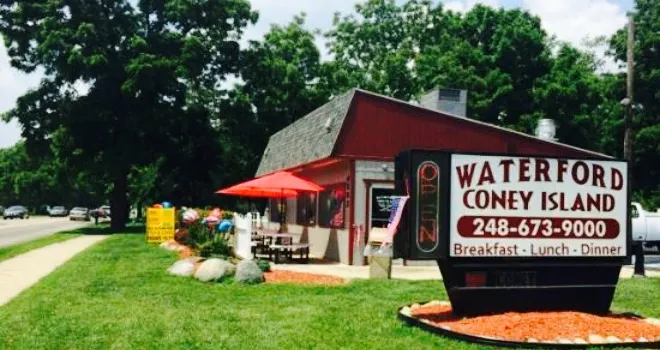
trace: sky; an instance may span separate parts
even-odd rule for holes
[[[569,42],[584,49],[584,39],[611,35],[617,30],[625,25],[627,12],[633,8],[633,0],[435,0],[442,1],[447,9],[464,12],[472,8],[475,4],[480,3],[495,7],[522,8],[540,17],[545,30],[559,40]],[[260,14],[258,23],[246,30],[243,41],[260,39],[269,29],[272,24],[286,24],[297,14],[303,12],[307,14],[307,28],[326,30],[331,27],[333,14],[339,12],[346,14],[353,12],[354,4],[359,0],[251,0],[252,5]],[[30,75],[26,75],[10,67],[9,60],[4,45],[0,45],[0,114],[14,107],[17,98],[38,85],[41,76],[39,72]],[[21,132],[19,125],[15,121],[8,124],[0,122],[0,148],[9,147],[19,141]],[[605,64],[605,70],[615,70],[618,65],[610,61]],[[316,41],[320,47],[324,47],[324,42],[320,39]],[[604,49],[596,50],[596,54],[603,54]],[[397,0],[400,4],[406,0]]]

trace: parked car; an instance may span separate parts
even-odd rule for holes
[[[29,213],[27,209],[25,207],[21,206],[12,206],[4,210],[3,215],[3,219],[12,219],[16,218],[25,219],[29,218]]]
[[[90,219],[90,212],[88,208],[80,207],[74,207],[69,213],[69,218],[71,221],[80,220],[85,221],[89,221]]]
[[[634,241],[642,241],[646,247],[658,247],[660,250],[660,213],[649,212],[643,209],[640,203],[632,202],[631,214],[632,222],[632,233]]]
[[[57,206],[50,208],[48,211],[49,216],[52,217],[65,217],[68,215],[68,211],[65,207],[61,206]]]
[[[90,216],[93,218],[97,218],[95,217],[102,218],[110,218],[110,206],[105,205],[95,209],[94,209],[90,211]]]

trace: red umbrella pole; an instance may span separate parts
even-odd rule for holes
[[[281,189],[280,204],[280,226],[279,233],[283,233],[284,231],[283,227],[285,222],[286,208],[285,210],[284,203],[284,191],[285,190]]]

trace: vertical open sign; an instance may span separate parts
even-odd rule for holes
[[[417,238],[416,243],[417,247],[421,252],[430,253],[438,248],[439,240],[439,233],[440,220],[439,216],[440,202],[440,168],[438,164],[432,161],[424,161],[417,168],[416,177],[417,189],[416,198],[418,210],[416,216]]]
[[[395,257],[405,257],[412,260],[434,260],[447,256],[447,240],[441,238],[446,237],[448,208],[448,184],[449,178],[446,174],[449,162],[448,155],[435,152],[415,151],[417,152],[404,152],[395,158],[395,194],[400,195],[408,195],[409,199],[404,211],[397,233],[394,237]]]

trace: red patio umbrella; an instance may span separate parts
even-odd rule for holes
[[[298,177],[288,172],[278,172],[272,174],[244,182],[218,191],[215,193],[223,194],[250,197],[277,198],[295,197],[300,192],[317,192],[323,190],[323,187],[311,182]],[[281,222],[284,216],[280,214]]]

